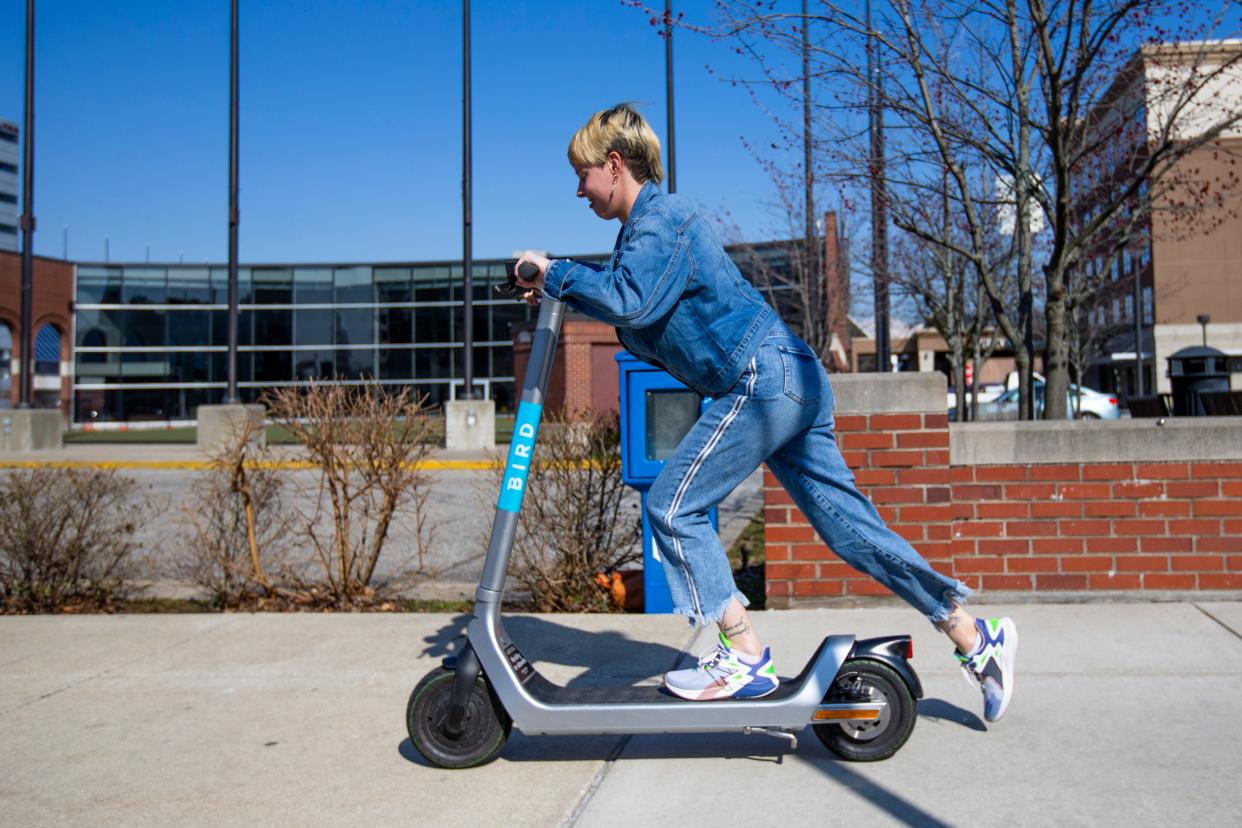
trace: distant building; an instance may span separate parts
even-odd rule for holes
[[[1186,346],[1202,344],[1204,330],[1196,319],[1208,314],[1207,342],[1231,357],[1234,389],[1242,387],[1242,218],[1242,177],[1242,158],[1242,127],[1235,126],[1178,162],[1165,181],[1178,184],[1152,194],[1147,185],[1140,186],[1135,212],[1142,222],[1118,255],[1101,248],[1080,267],[1103,284],[1084,316],[1103,342],[1085,377],[1087,386],[1131,395],[1136,387],[1136,327],[1141,330],[1139,353],[1146,393],[1171,391],[1166,358]],[[1152,133],[1165,118],[1170,98],[1181,90],[1191,71],[1219,71],[1183,110],[1180,138],[1200,137],[1209,124],[1219,123],[1222,114],[1242,110],[1242,40],[1144,46],[1123,69],[1086,128],[1117,138],[1104,141],[1093,163],[1080,164],[1073,180],[1075,217],[1084,223],[1097,213],[1103,191],[1130,176],[1144,158]],[[1191,213],[1176,206],[1200,186],[1221,196],[1218,202]]]
[[[18,193],[19,125],[0,119],[0,250],[18,251]]]

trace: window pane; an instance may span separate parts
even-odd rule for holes
[[[121,328],[123,311],[105,310],[86,310],[78,309],[76,313],[76,328],[77,342],[79,346],[103,346],[118,347],[124,342]]]
[[[78,271],[77,286],[77,303],[82,304],[117,304],[121,302],[121,293],[122,277],[120,268],[97,268],[80,267]]]
[[[211,311],[190,311],[169,311],[169,322],[170,344],[176,346],[201,347],[207,344],[210,338]]]
[[[414,269],[412,275],[414,294],[414,300],[418,302],[443,301],[450,301],[453,297],[453,285],[451,281],[450,271],[448,267],[425,267]]]
[[[328,349],[311,351],[299,351],[293,353],[295,368],[295,379],[299,380],[320,379],[327,379],[332,378],[335,372],[334,367],[334,352]]]
[[[295,314],[294,345],[332,345],[334,341],[334,333],[333,329],[334,317],[333,310],[297,310]]]
[[[369,308],[363,309],[347,309],[336,311],[336,345],[350,345],[373,344],[375,340],[374,331],[375,311]]]
[[[293,311],[288,309],[254,311],[256,340],[255,345],[287,345],[292,343],[293,327]]]
[[[413,313],[411,309],[405,308],[383,308],[378,310],[378,343],[383,344],[395,343],[400,344],[407,344],[413,342]]]
[[[166,271],[162,268],[126,268],[124,275],[122,293],[122,301],[127,304],[161,304],[167,302]]]
[[[207,352],[179,352],[169,354],[170,372],[169,381],[186,382],[205,382],[209,381],[210,366]]]
[[[528,321],[531,317],[531,306],[524,303],[515,302],[491,306],[491,321],[487,336],[488,341],[512,341],[512,325]]]
[[[452,334],[454,309],[450,307],[415,308],[414,341],[418,343],[449,343],[453,341]]]
[[[227,331],[228,311],[211,311],[212,317],[212,339],[211,344],[218,346],[228,346]],[[238,318],[238,346],[252,345],[252,336],[254,311],[239,311]]]
[[[374,289],[372,278],[371,268],[366,266],[359,266],[348,268],[339,268],[335,270],[336,296],[336,301],[340,303],[369,303],[374,301]]]
[[[282,382],[292,380],[292,367],[293,361],[291,351],[260,351],[254,353],[254,360],[255,380],[261,382]]]
[[[333,299],[333,279],[331,270],[320,268],[295,268],[294,273],[294,301],[298,303],[331,303]]]
[[[408,349],[386,349],[379,351],[379,378],[384,379],[413,379],[413,352]]]
[[[336,355],[336,376],[341,379],[362,379],[375,377],[375,352],[372,348],[362,350],[337,350]]]
[[[413,291],[410,279],[410,268],[377,268],[374,272],[378,302],[407,302],[413,300]]]
[[[287,304],[292,302],[292,272],[287,269],[265,269],[255,268],[252,273],[254,300],[254,304]]]
[[[168,291],[167,295],[169,303],[190,304],[203,304],[211,302],[210,274],[208,268],[169,268],[168,273]]]
[[[167,341],[165,327],[166,311],[128,310],[118,313],[122,321],[123,345],[130,347],[155,347],[165,345]]]
[[[414,350],[414,375],[419,379],[437,379],[450,377],[453,373],[453,366],[452,361],[455,355],[455,351],[445,348],[426,348]]]

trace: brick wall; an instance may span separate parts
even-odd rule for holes
[[[1157,426],[1153,420],[1103,423],[1012,423],[949,425],[945,414],[930,410],[865,412],[857,409],[901,402],[903,397],[865,391],[866,378],[850,378],[838,394],[837,439],[862,491],[870,497],[891,527],[913,544],[936,569],[984,590],[1039,592],[1242,590],[1242,418],[1199,418]],[[888,590],[845,565],[818,537],[769,471],[764,480],[767,591],[774,607],[824,603],[850,596],[887,595]],[[913,403],[944,398],[942,377],[935,395],[916,394]]]
[[[614,354],[621,350],[613,326],[566,311],[545,399],[545,414],[566,412],[572,414],[588,412],[598,415],[617,408],[618,378],[615,361],[604,373],[593,369],[593,363],[603,362],[595,358],[596,350],[603,348]],[[529,361],[531,342],[530,333],[535,328],[532,322],[522,326],[514,326],[514,376],[518,378],[518,393]]]

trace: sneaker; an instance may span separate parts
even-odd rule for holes
[[[731,698],[758,698],[772,693],[780,685],[768,648],[758,657],[750,656],[732,649],[729,639],[720,633],[718,647],[699,658],[697,667],[667,672],[664,677],[664,686],[675,695],[687,700],[702,701]]]
[[[1014,668],[1018,639],[1015,623],[1010,618],[986,619],[978,618],[975,623],[979,634],[975,648],[967,655],[955,650],[954,654],[961,664],[963,673],[971,684],[979,684],[984,698],[984,717],[989,722],[996,722],[1004,715],[1012,696],[1014,685]]]

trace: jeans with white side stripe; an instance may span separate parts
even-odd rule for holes
[[[713,401],[667,461],[649,493],[646,510],[677,612],[701,623],[718,622],[734,596],[745,606],[749,601],[735,586],[731,567],[707,513],[765,461],[827,545],[849,565],[879,581],[935,623],[944,620],[971,592],[963,583],[936,572],[909,543],[887,527],[870,501],[856,488],[854,476],[842,458],[833,430],[833,397],[827,373],[814,353],[782,324],[768,335],[733,389]]]

